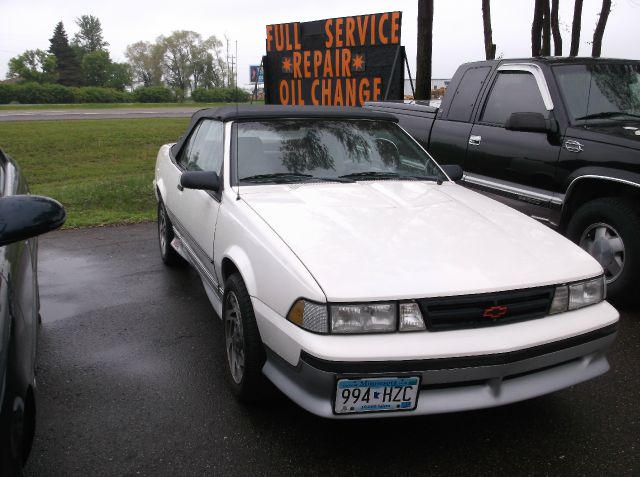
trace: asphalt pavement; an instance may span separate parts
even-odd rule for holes
[[[48,110],[0,110],[0,122],[5,121],[27,121],[50,120],[123,119],[169,118],[190,117],[196,111],[203,108],[196,106],[190,107],[148,108],[125,108],[103,109],[64,109],[58,110],[54,109]]]
[[[129,226],[59,231],[40,238],[40,288],[43,320],[38,351],[38,422],[34,447],[24,474],[28,476],[181,476],[202,475],[241,476],[320,475],[324,476],[487,475],[640,475],[640,312],[623,312],[618,339],[609,355],[613,370],[600,378],[554,394],[500,408],[445,415],[363,421],[329,421],[309,415],[279,393],[260,405],[245,406],[235,402],[223,377],[222,324],[211,308],[197,274],[189,268],[167,269],[160,261],[154,223]]]

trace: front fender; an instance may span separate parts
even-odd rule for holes
[[[239,246],[234,244],[228,247],[223,253],[222,262],[226,259],[229,259],[235,265],[243,279],[250,296],[255,297],[257,292],[256,276],[251,261],[245,251]]]

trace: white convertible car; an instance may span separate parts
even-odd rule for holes
[[[389,115],[351,108],[235,106],[196,112],[185,135],[175,144],[162,145],[157,158],[154,186],[158,201],[158,232],[162,259],[168,266],[188,262],[198,271],[215,313],[223,319],[229,383],[240,400],[256,400],[265,386],[265,377],[302,408],[325,418],[348,418],[430,414],[495,406],[543,395],[601,375],[609,369],[605,354],[615,337],[619,313],[605,301],[605,283],[600,265],[582,249],[533,219],[454,183],[463,173],[457,166],[439,166]]]

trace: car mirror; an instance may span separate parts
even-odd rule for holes
[[[510,115],[505,124],[505,129],[514,131],[529,132],[556,133],[558,129],[557,122],[553,119],[545,119],[541,113],[529,112],[515,112]]]
[[[455,164],[449,164],[445,165],[440,165],[443,170],[452,181],[456,182],[462,179],[464,174],[463,169],[459,165]]]
[[[220,184],[219,177],[216,172],[204,171],[187,171],[182,173],[180,180],[180,185],[185,188],[200,190],[206,190],[215,192],[219,192]]]
[[[30,195],[15,195],[0,198],[0,246],[6,245],[31,238],[59,228],[65,222],[66,214],[64,207],[58,202],[46,197]]]

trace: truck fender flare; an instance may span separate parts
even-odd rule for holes
[[[585,167],[576,170],[568,177],[566,183],[568,183],[565,195],[565,202],[581,180],[591,179],[615,182],[628,185],[634,187],[640,188],[640,174],[626,171],[602,167]]]

